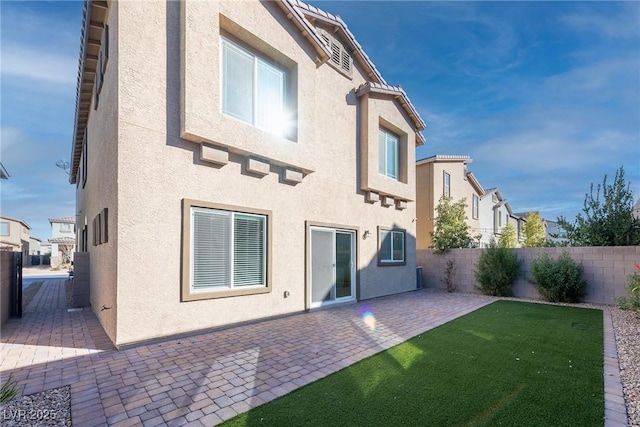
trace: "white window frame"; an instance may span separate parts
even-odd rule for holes
[[[8,236],[10,235],[11,227],[10,223],[5,221],[1,221],[3,222],[0,222],[0,227],[3,227],[6,225],[6,235],[3,231],[2,228],[0,228],[0,235],[4,236]]]
[[[401,229],[392,229],[380,228],[378,233],[379,237],[378,264],[382,266],[387,265],[402,265],[406,264],[406,231]],[[402,235],[402,256],[399,260],[394,258],[395,253],[394,249],[395,235]],[[386,235],[390,235],[389,243],[390,247],[390,254],[391,258],[382,258],[382,247],[385,242]]]
[[[191,226],[190,263],[189,267],[190,271],[190,293],[216,292],[237,289],[262,288],[266,286],[267,278],[267,234],[267,217],[263,215],[234,211],[197,207],[191,207],[191,213],[192,217]],[[194,288],[195,258],[194,248],[195,236],[195,230],[193,216],[196,212],[210,214],[215,213],[221,215],[228,215],[229,219],[228,263],[229,279],[227,286],[213,286]],[[235,275],[234,266],[236,254],[235,242],[236,224],[235,220],[237,215],[259,218],[261,218],[263,222],[262,259],[262,282],[254,285],[247,285],[239,286],[235,284]]]
[[[396,180],[400,180],[400,137],[394,133],[383,127],[379,127],[379,145],[380,143],[379,152],[379,173],[392,179]],[[395,173],[389,170],[389,163],[387,155],[389,150],[388,145],[390,142],[395,143],[395,166]],[[381,139],[384,135],[384,141]]]
[[[479,196],[475,194],[473,194],[472,199],[472,218],[474,219],[478,219],[479,217]]]
[[[259,121],[259,103],[258,68],[261,63],[276,71],[282,73],[282,85],[280,89],[282,93],[281,108],[283,117],[282,120],[290,115],[288,85],[290,78],[290,72],[285,68],[273,62],[266,57],[246,48],[226,37],[220,36],[220,107],[223,114],[251,125],[257,128],[279,136],[288,137],[291,131],[284,126],[277,126],[273,127],[263,126]],[[251,121],[247,121],[244,117],[239,116],[233,112],[225,109],[225,75],[224,50],[229,48],[237,51],[252,58],[253,62],[252,77],[252,116]]]
[[[446,172],[442,172],[444,173],[443,178],[443,196],[446,197],[451,197],[451,181],[450,174]]]

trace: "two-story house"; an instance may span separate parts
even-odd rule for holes
[[[76,247],[75,218],[73,217],[62,217],[60,218],[50,218],[49,220],[51,228],[51,238],[48,240],[51,245],[51,263],[52,267],[68,264],[73,261],[73,257]]]
[[[31,227],[25,222],[19,219],[12,218],[5,216],[0,216],[0,250],[17,252],[21,252],[23,265],[28,265],[28,256],[30,252],[30,231]]]
[[[418,225],[417,230],[417,247],[422,250],[432,246],[431,234],[435,229],[436,209],[441,197],[449,197],[455,202],[465,198],[466,206],[466,216],[470,234],[475,238],[479,233],[482,216],[479,202],[484,193],[484,190],[472,172],[467,170],[467,165],[473,161],[469,156],[451,155],[435,155],[416,162],[416,201]]]
[[[423,144],[423,122],[402,88],[388,84],[339,17],[295,0],[224,2],[187,0],[179,2],[86,2],[84,18],[70,181],[77,186],[78,268],[89,267],[90,305],[112,341],[118,346],[150,339],[415,290],[415,146]]]

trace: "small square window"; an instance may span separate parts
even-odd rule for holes
[[[8,222],[0,222],[0,235],[5,236],[9,236],[10,234],[10,223]]]
[[[382,229],[379,229],[379,265],[405,265],[405,230],[400,230]]]

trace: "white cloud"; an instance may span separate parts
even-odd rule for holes
[[[72,88],[75,86],[78,63],[78,58],[67,55],[53,53],[46,51],[39,51],[27,46],[15,45],[3,45],[1,56],[0,69],[3,78],[12,77],[35,80],[40,82],[66,85]]]
[[[621,8],[622,10],[614,16],[603,14],[597,14],[593,12],[568,14],[560,17],[560,21],[578,31],[588,32],[614,39],[619,39],[638,38],[640,35],[640,5],[634,2],[613,2],[616,6]]]

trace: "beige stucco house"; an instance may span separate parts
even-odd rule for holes
[[[51,238],[48,240],[51,245],[51,266],[56,267],[61,265],[70,264],[73,260],[73,255],[75,251],[76,242],[75,221],[75,217],[69,216],[70,217],[49,218],[51,229]]]
[[[188,0],[180,2],[87,2],[84,17],[76,120],[72,152],[71,182],[77,186],[77,246],[75,269],[89,268],[90,305],[112,341],[119,346],[150,339],[356,301],[416,289],[416,240],[415,147],[423,143],[423,122],[402,88],[388,85],[339,17],[294,0],[226,2]]]
[[[464,198],[467,206],[466,211],[467,222],[472,236],[476,237],[480,231],[480,223],[482,215],[479,204],[480,199],[485,191],[471,171],[467,171],[467,165],[473,161],[469,156],[451,155],[435,155],[416,162],[416,205],[418,222],[417,231],[417,249],[426,249],[432,246],[431,232],[433,232],[436,215],[436,207],[442,197],[450,197],[456,202]]]
[[[21,252],[23,265],[28,265],[28,256],[30,253],[30,231],[31,227],[24,221],[6,216],[0,216],[0,250],[6,251]]]

